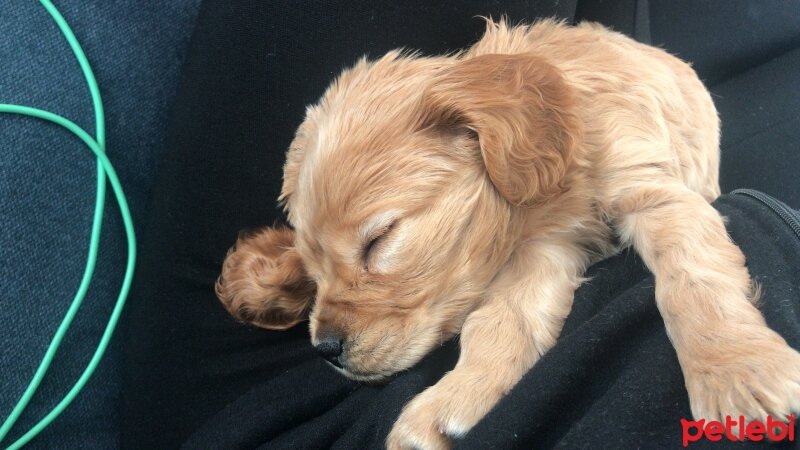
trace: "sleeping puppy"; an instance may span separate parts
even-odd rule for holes
[[[441,342],[460,334],[461,355],[454,369],[406,405],[385,442],[389,448],[443,449],[474,426],[556,342],[587,265],[632,245],[656,277],[656,301],[682,367],[694,417],[712,419],[743,415],[750,418],[783,417],[800,408],[800,355],[766,325],[754,303],[758,298],[739,248],[728,237],[721,216],[708,204],[718,196],[719,122],[712,100],[693,70],[675,57],[592,23],[571,27],[548,19],[526,27],[490,22],[482,39],[463,53],[435,58],[394,51],[375,61],[362,60],[341,74],[307,115],[288,151],[280,200],[285,205],[292,228],[269,228],[241,237],[225,261],[217,287],[218,296],[233,316],[267,329],[285,329],[309,317],[312,345],[344,375],[356,380],[379,381],[410,367]]]

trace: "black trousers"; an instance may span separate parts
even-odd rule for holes
[[[135,285],[125,317],[126,367],[122,398],[122,441],[125,448],[379,448],[405,402],[453,367],[459,350],[453,341],[432,353],[417,366],[384,386],[365,386],[346,380],[324,364],[311,348],[305,323],[281,333],[239,325],[224,312],[212,289],[225,254],[240,230],[272,224],[282,218],[275,201],[279,192],[284,154],[307,104],[315,102],[336,73],[365,53],[374,56],[401,45],[433,54],[465,47],[480,36],[483,24],[473,16],[507,14],[512,22],[556,15],[571,21],[588,9],[565,0],[551,4],[516,1],[487,5],[473,0],[450,4],[422,1],[381,5],[361,0],[311,4],[291,1],[262,3],[243,0],[209,0],[204,3],[183,74],[182,86],[173,110],[169,146],[162,161],[142,245]],[[654,279],[634,253],[626,252],[590,268],[591,281],[581,286],[560,340],[493,411],[456,446],[467,448],[658,448],[680,447],[680,418],[691,417],[682,375],[654,302]],[[725,195],[714,204],[729,220],[729,232],[747,255],[749,268],[766,293],[762,308],[769,324],[795,348],[800,348],[800,237],[791,226],[791,210],[783,215],[751,194]],[[727,154],[729,169],[723,168],[724,190],[754,183],[798,206],[796,169],[779,162],[747,180],[747,167],[737,171],[737,155]],[[793,161],[797,136],[782,134],[770,141],[777,159]],[[752,91],[722,86],[744,96],[727,95],[719,108],[734,119]],[[797,58],[785,63],[797,68]]]

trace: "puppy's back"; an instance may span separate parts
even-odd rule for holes
[[[483,37],[463,55],[464,59],[487,54],[515,54],[530,53],[541,57],[558,68],[575,91],[584,128],[582,154],[589,162],[594,189],[599,189],[605,198],[614,197],[614,193],[630,182],[639,182],[667,172],[710,201],[719,195],[718,175],[719,159],[719,120],[711,97],[694,71],[688,64],[661,49],[645,45],[595,23],[582,23],[574,27],[549,19],[526,26],[509,27],[504,21],[496,22],[487,21],[487,30]]]

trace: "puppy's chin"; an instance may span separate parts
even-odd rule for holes
[[[379,372],[375,373],[366,373],[356,372],[343,368],[338,367],[329,362],[327,364],[341,374],[350,379],[369,384],[384,384],[390,381],[394,376],[396,372],[390,373]]]
[[[393,353],[389,358],[378,361],[370,361],[374,364],[364,364],[364,361],[357,361],[349,360],[347,356],[343,356],[341,367],[330,362],[326,363],[342,375],[353,380],[370,384],[384,384],[394,379],[396,375],[407,370],[415,365],[429,353],[433,349],[426,345],[420,345],[417,352]]]

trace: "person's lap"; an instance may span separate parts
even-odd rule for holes
[[[367,2],[298,7],[290,2],[272,11],[251,2],[207,1],[201,13],[174,115],[167,154],[163,160],[145,233],[138,274],[126,319],[128,357],[123,396],[123,445],[130,448],[173,447],[185,441],[187,447],[237,447],[310,445],[320,447],[378,445],[405,401],[451,367],[458,350],[453,343],[434,353],[416,368],[383,388],[356,385],[327,368],[311,349],[304,323],[282,333],[255,329],[237,323],[225,313],[212,291],[224,255],[240,230],[271,224],[282,217],[275,204],[279,191],[284,153],[307,104],[314,102],[334,75],[365,53],[375,56],[394,47],[405,46],[433,53],[462,48],[479,37],[483,24],[473,16],[507,12],[514,22],[570,10],[566,7],[529,11],[523,2],[488,11],[468,2],[456,7],[430,6],[428,2],[380,9]],[[480,447],[489,431],[507,445],[514,444],[513,432],[544,442],[583,443],[622,420],[634,425],[626,444],[674,437],[664,429],[677,428],[677,417],[688,417],[688,406],[677,364],[652,300],[652,279],[633,254],[627,253],[592,267],[593,281],[581,288],[558,350],[541,361],[515,392],[469,435],[464,445]],[[747,222],[747,212],[757,210],[739,200],[721,200],[720,209],[740,220],[742,237],[752,228],[774,226]],[[629,406],[630,395],[641,395],[640,406],[614,416],[608,412]],[[537,427],[515,426],[522,410]],[[775,323],[791,331],[791,325],[778,316]],[[769,273],[773,268],[766,263],[754,273]],[[660,426],[637,429],[649,419]],[[676,417],[674,423],[664,423],[664,417]],[[606,437],[620,439],[620,433],[608,433]]]
[[[535,443],[536,448],[668,448],[681,445],[680,419],[691,416],[680,367],[654,302],[653,278],[632,251],[593,265],[587,274],[591,280],[580,287],[559,341],[500,403],[464,438],[456,441],[456,448],[529,448]],[[383,386],[360,386],[343,379],[319,358],[309,354],[278,373],[253,382],[252,387],[204,422],[184,444],[182,448],[379,448],[405,402],[438,379],[453,366],[458,354],[457,344],[452,341],[425,358],[419,365]],[[722,196],[714,205],[732,221],[729,230],[750,258],[750,269],[767,294],[761,306],[770,325],[786,337],[795,348],[800,347],[800,299],[796,286],[800,268],[795,263],[800,257],[800,237],[764,205],[745,195]],[[695,448],[703,448],[711,442],[693,443]],[[771,236],[768,240],[748,238],[754,236]],[[273,352],[282,347],[274,344]]]

